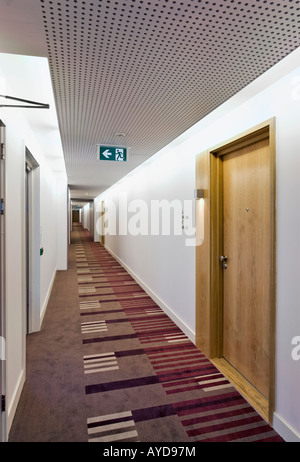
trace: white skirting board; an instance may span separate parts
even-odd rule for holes
[[[57,270],[55,270],[52,277],[47,294],[44,301],[41,311],[40,318],[40,325],[41,327],[44,317],[51,294],[55,279],[56,278]]]
[[[15,414],[19,401],[22,392],[26,377],[25,372],[25,370],[22,370],[21,372],[10,403],[8,403],[7,416],[6,426],[7,428],[7,438],[9,434],[9,433]]]
[[[298,433],[293,429],[275,412],[273,415],[273,427],[276,432],[287,442],[296,442],[300,443],[300,434],[296,434]]]

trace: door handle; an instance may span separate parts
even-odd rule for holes
[[[227,256],[220,256],[220,262],[222,263],[222,267],[225,271],[227,269],[227,265],[226,263],[228,259]]]

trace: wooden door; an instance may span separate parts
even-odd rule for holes
[[[79,223],[79,210],[73,210],[72,213],[72,222],[75,223]]]
[[[223,256],[227,258],[221,264],[223,268],[223,357],[255,387],[267,398],[269,398],[270,308],[270,288],[271,236],[270,211],[271,207],[270,198],[270,154],[269,139],[265,139],[234,151],[221,157],[222,165],[223,243]]]

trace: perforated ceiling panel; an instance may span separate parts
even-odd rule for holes
[[[94,194],[105,189],[209,113],[300,45],[300,1],[277,1],[256,0],[244,1],[223,0],[213,1],[190,0],[186,1],[172,0],[85,0],[40,0],[56,101],[69,180],[73,188],[73,197],[81,195],[83,190],[90,190]],[[129,147],[129,163],[98,163],[96,144],[121,145]],[[126,134],[121,138],[117,133]]]

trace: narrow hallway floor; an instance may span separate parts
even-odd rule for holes
[[[27,337],[27,378],[10,433],[9,442],[191,442],[279,442],[284,441],[248,403],[220,372],[193,344],[186,336],[100,243],[93,243],[88,232],[77,225],[72,234],[72,243],[70,247],[70,263],[68,271],[58,272],[41,331]]]

